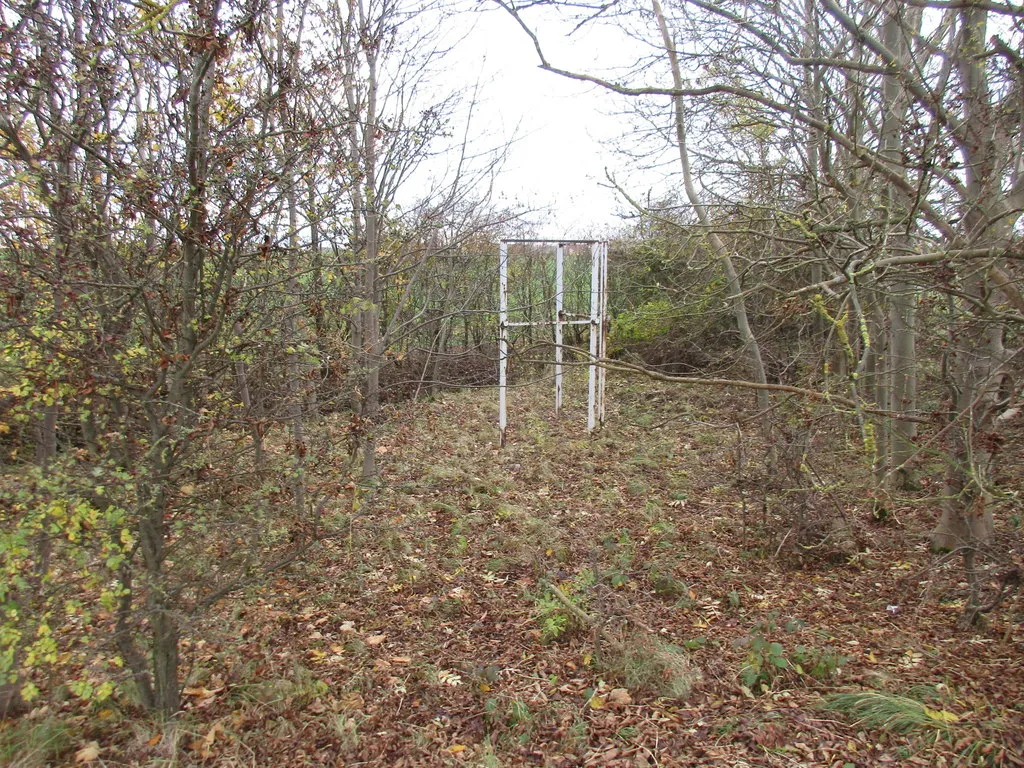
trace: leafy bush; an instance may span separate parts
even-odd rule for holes
[[[778,675],[783,671],[791,668],[791,664],[785,656],[783,646],[777,642],[769,642],[762,634],[756,634],[751,638],[749,651],[746,662],[740,671],[740,678],[743,684],[752,692],[767,692]]]
[[[649,343],[670,334],[673,326],[673,316],[675,309],[669,299],[655,299],[647,302],[634,309],[626,311],[617,316],[613,321],[610,336],[613,346],[621,346],[640,343]]]

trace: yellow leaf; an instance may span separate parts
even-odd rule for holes
[[[926,716],[939,722],[946,723],[951,723],[958,722],[960,718],[955,714],[946,710],[935,710],[927,706],[924,706],[923,710]]]
[[[460,744],[452,744],[446,751],[452,754],[457,754],[466,750],[468,748],[464,745]]]
[[[87,763],[96,760],[99,756],[101,749],[96,741],[92,741],[77,751],[74,759],[75,763]]]
[[[606,703],[604,697],[594,695],[588,702],[590,707],[595,710],[599,710],[604,708]]]
[[[588,653],[583,655],[582,660],[584,666],[589,666],[592,662],[592,656]]]

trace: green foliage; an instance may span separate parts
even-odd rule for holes
[[[827,680],[839,672],[843,666],[849,661],[849,657],[841,654],[832,647],[818,648],[814,646],[797,645],[788,657],[798,675],[804,674],[821,681]]]
[[[521,699],[515,698],[510,703],[507,711],[509,724],[514,727],[530,723],[532,715],[528,704]]]
[[[619,588],[624,587],[629,582],[634,563],[635,551],[635,544],[628,529],[623,528],[616,532],[603,537],[602,544],[611,557],[611,564],[607,578],[612,587]]]
[[[740,678],[743,685],[752,692],[767,692],[776,678],[782,671],[790,669],[791,665],[785,656],[783,646],[777,642],[771,642],[760,634],[755,634],[750,640],[750,646],[746,661],[740,672]]]
[[[611,344],[621,346],[633,343],[647,343],[668,335],[672,331],[675,308],[668,299],[661,298],[649,301],[634,309],[623,312],[613,320],[610,335]]]
[[[541,639],[546,642],[551,642],[584,628],[578,617],[572,612],[554,595],[546,592],[535,599],[535,614],[541,629]],[[595,577],[591,569],[585,569],[572,579],[560,585],[560,589],[567,599],[585,612],[590,600],[589,590],[595,583]]]
[[[740,678],[743,685],[753,693],[767,693],[776,679],[781,675],[790,671],[801,676],[805,675],[818,680],[825,680],[835,675],[850,658],[829,647],[821,648],[800,644],[788,652],[781,643],[768,640],[756,627],[750,639],[747,658],[740,672]],[[787,631],[794,631],[799,626],[791,621],[786,626]],[[768,620],[774,627],[774,621]]]
[[[115,690],[110,682],[90,679],[84,670],[96,660],[100,637],[125,590],[119,575],[134,544],[131,518],[119,502],[131,497],[131,477],[112,466],[98,468],[84,477],[73,475],[67,458],[43,470],[37,467],[24,468],[19,475],[21,483],[0,485],[0,683],[22,682],[22,697],[30,702],[40,693],[34,681],[52,674],[67,681],[70,692],[83,699],[104,700]],[[106,654],[103,665],[115,670],[124,664],[116,654]]]

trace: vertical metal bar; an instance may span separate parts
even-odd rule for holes
[[[507,415],[507,384],[508,324],[508,244],[502,240],[499,249],[499,447],[504,447],[506,443]]]
[[[600,277],[599,244],[595,243],[591,245],[591,280],[590,303],[590,342],[589,346],[590,358],[588,381],[588,431],[592,432],[596,428],[597,394],[597,376],[598,368],[595,363],[598,356],[600,327],[598,321],[600,302]]]
[[[564,244],[558,243],[556,251],[555,276],[556,285],[555,300],[555,361],[554,368],[555,390],[555,411],[556,417],[560,415],[563,399],[563,352],[562,347],[563,343],[564,299]]]
[[[600,244],[601,254],[601,296],[599,325],[600,323],[600,334],[599,357],[603,359],[607,358],[608,310],[607,311],[609,290],[608,279],[608,245],[606,241]],[[605,393],[607,372],[602,366],[599,371],[598,404],[598,426],[603,427],[605,420]]]

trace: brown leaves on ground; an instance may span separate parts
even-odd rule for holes
[[[734,766],[1019,765],[1024,731],[1021,605],[1011,600],[981,629],[965,634],[954,629],[964,585],[957,561],[936,562],[922,545],[933,511],[926,492],[902,500],[886,528],[872,522],[864,491],[868,476],[839,418],[830,419],[807,459],[817,487],[800,493],[762,470],[765,447],[752,436],[739,445],[731,422],[751,404],[729,395],[612,381],[606,431],[589,437],[579,404],[555,420],[545,391],[518,390],[512,401],[508,446],[499,450],[490,391],[459,394],[393,411],[378,445],[383,484],[361,516],[336,536],[326,536],[312,562],[295,567],[259,594],[224,602],[184,649],[190,676],[176,759],[180,765],[541,766]],[[875,690],[916,696],[943,720],[943,730],[899,732],[819,709],[829,692]],[[831,546],[828,527],[818,543],[794,542],[796,513],[845,520],[858,547],[848,555]],[[103,732],[108,764],[149,764],[165,746],[134,738],[126,727]],[[553,583],[592,625],[572,615],[544,587]]]

